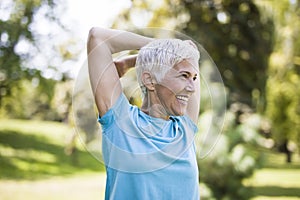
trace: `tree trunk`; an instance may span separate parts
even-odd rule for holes
[[[291,163],[292,161],[292,153],[288,148],[288,140],[285,140],[284,142],[279,145],[279,151],[285,153],[286,155],[286,161],[287,163]]]

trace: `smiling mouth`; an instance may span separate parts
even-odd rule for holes
[[[186,105],[187,104],[189,99],[188,96],[178,95],[176,97],[179,101],[181,103]]]

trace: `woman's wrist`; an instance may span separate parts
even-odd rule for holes
[[[135,67],[135,63],[136,61],[137,55],[129,55],[131,56],[127,56],[124,58],[114,61],[114,63],[116,67],[119,77],[122,77],[130,68]]]

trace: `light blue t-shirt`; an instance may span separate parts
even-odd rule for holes
[[[169,120],[165,120],[152,117],[142,112],[138,107],[130,105],[124,94],[121,94],[116,103],[99,120],[102,126],[102,147],[103,157],[106,167],[107,178],[106,183],[105,200],[199,200],[198,173],[195,150],[193,142],[197,127],[187,116],[171,116]]]

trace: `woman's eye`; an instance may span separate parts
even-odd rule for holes
[[[193,81],[196,81],[197,79],[196,75],[194,78],[193,76]]]
[[[188,75],[187,74],[183,74],[182,75],[184,78],[188,78]]]

